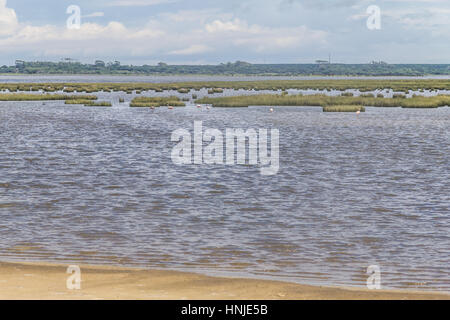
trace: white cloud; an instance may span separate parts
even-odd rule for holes
[[[0,0],[0,36],[6,36],[11,34],[16,30],[18,26],[18,22],[16,14],[14,10],[6,7],[7,1],[5,0]]]
[[[199,44],[197,45],[192,45],[187,48],[178,50],[171,51],[170,54],[179,55],[189,55],[205,53],[205,52],[212,51],[212,48],[209,47],[205,45]]]
[[[103,17],[104,16],[104,12],[95,12],[90,14],[84,15],[83,14],[82,18],[99,17]]]
[[[311,30],[305,26],[286,28],[273,28],[256,25],[250,25],[246,22],[238,19],[227,21],[216,20],[205,26],[206,32],[226,43],[231,43],[236,46],[244,47],[255,52],[275,52],[279,50],[299,48],[304,48],[311,44],[326,44],[327,33],[319,30]]]
[[[328,34],[319,30],[312,30],[304,26],[283,28],[262,26],[257,24],[250,24],[245,20],[234,18],[232,14],[215,9],[192,10],[167,13],[163,13],[156,16],[144,26],[131,28],[120,22],[113,21],[103,25],[96,23],[82,23],[81,28],[77,30],[69,30],[62,26],[50,25],[38,26],[18,23],[13,9],[6,8],[6,0],[0,0],[3,9],[0,18],[5,28],[2,28],[4,37],[0,37],[0,52],[10,55],[16,55],[25,54],[50,60],[54,57],[68,56],[79,58],[88,57],[92,59],[96,57],[113,56],[139,57],[143,60],[158,59],[163,56],[183,56],[198,55],[214,51],[221,52],[222,57],[225,52],[234,53],[276,53],[291,49],[306,48],[311,45],[321,45],[325,43]],[[121,1],[129,3],[144,3],[144,1]],[[102,16],[99,12],[89,16]],[[145,3],[157,3],[154,1],[145,1]],[[4,30],[9,30],[7,34]]]
[[[126,6],[130,7],[137,6],[151,6],[163,4],[174,3],[180,1],[178,0],[117,0],[109,3],[108,6]]]

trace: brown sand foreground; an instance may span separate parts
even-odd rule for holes
[[[318,287],[273,281],[210,277],[196,274],[168,271],[156,271],[110,267],[90,266],[81,266],[81,290],[67,290],[66,281],[70,275],[66,273],[68,265],[3,263],[0,262],[0,299],[34,299],[82,300],[101,299],[114,299],[179,300],[183,299],[194,300],[234,300],[238,299],[247,300],[293,300],[318,299],[450,299],[450,294],[396,291],[373,291],[358,289]]]

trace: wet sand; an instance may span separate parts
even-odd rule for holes
[[[391,291],[381,290],[373,291],[361,289],[320,287],[273,281],[212,277],[195,274],[169,271],[146,270],[100,266],[81,266],[81,290],[67,290],[66,281],[70,275],[66,273],[68,265],[41,264],[29,263],[0,263],[0,299],[39,299],[78,300],[109,299],[180,300],[184,299],[193,300],[205,299],[210,300],[234,300],[238,299],[247,300],[272,300],[339,299],[441,299],[450,300],[450,294],[403,291]]]

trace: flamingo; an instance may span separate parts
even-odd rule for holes
[[[173,106],[169,106],[168,109],[171,110],[173,109]]]

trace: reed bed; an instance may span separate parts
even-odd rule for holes
[[[8,93],[4,94],[0,94],[0,101],[43,101],[62,100],[60,101],[67,100],[97,100],[97,97],[92,95],[81,95],[75,96],[71,95],[49,94],[29,94],[19,93],[21,94],[13,93]]]
[[[323,112],[355,112],[359,111],[361,112],[365,112],[365,108],[363,106],[353,105],[336,105],[334,106],[324,106],[323,108]]]
[[[66,99],[65,104],[76,105],[82,105],[86,104],[91,103],[91,100],[75,99],[70,99],[72,100],[67,100]]]
[[[138,97],[132,100],[130,104],[130,107],[150,107],[171,106],[185,106],[185,103],[181,101],[178,97],[174,96],[169,96],[171,97]]]
[[[322,106],[345,105],[372,106],[377,107],[434,108],[450,105],[450,96],[423,97],[403,98],[347,97],[340,96],[312,95],[285,95],[263,94],[265,95],[241,96],[229,97],[211,98],[207,97],[196,100],[196,103],[205,104],[210,104],[216,107],[237,107],[260,106]]]
[[[113,103],[105,101],[97,102],[93,100],[79,99],[69,99],[71,100],[66,100],[65,103],[67,105],[81,105],[93,107],[111,107]]]
[[[95,102],[91,101],[89,102],[84,104],[84,106],[89,107],[112,107],[112,103],[110,102],[105,101],[101,102]]]
[[[374,80],[348,79],[326,79],[324,80],[278,80],[256,81],[224,81],[202,82],[157,83],[4,83],[0,84],[0,90],[7,90],[10,92],[24,92],[31,91],[54,92],[83,92],[90,93],[103,91],[106,92],[126,92],[130,93],[138,91],[144,92],[152,90],[157,92],[161,92],[167,90],[173,90],[178,91],[208,89],[215,93],[221,93],[225,89],[238,89],[259,91],[264,90],[270,90],[274,91],[292,89],[305,90],[309,89],[322,90],[338,90],[342,91],[353,89],[366,92],[384,89],[391,89],[396,92],[403,92],[407,93],[411,90],[415,91],[424,90],[436,91],[437,90],[450,90],[450,80],[446,79],[404,79],[400,80],[388,79]]]

